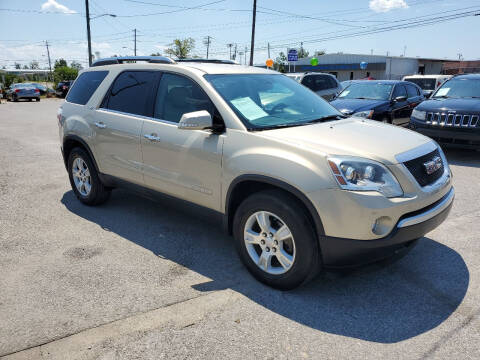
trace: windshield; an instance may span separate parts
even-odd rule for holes
[[[16,88],[29,88],[33,87],[32,84],[28,83],[20,83],[12,85]]]
[[[381,83],[369,81],[363,82],[356,82],[351,84],[339,94],[338,99],[361,99],[384,100],[388,100],[393,86],[392,84]]]
[[[440,87],[434,95],[433,98],[449,97],[450,98],[480,98],[480,79],[456,78],[458,79],[453,79],[446,82]]]
[[[205,77],[250,130],[257,130],[280,127],[297,126],[316,121],[329,120],[344,116],[320,97],[305,87],[283,75],[278,74],[222,74],[220,75],[205,75]]]
[[[404,80],[410,82],[411,82],[417,85],[423,90],[435,90],[436,83],[436,79],[434,78],[408,78]]]

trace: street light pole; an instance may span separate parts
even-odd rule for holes
[[[91,42],[90,23],[89,4],[88,0],[85,0],[86,12],[87,31],[88,51],[88,61],[90,67],[92,64],[91,46]]]
[[[250,58],[250,66],[253,66],[254,48],[255,32],[256,12],[256,0],[254,0],[253,3],[253,11],[252,28],[251,39]]]

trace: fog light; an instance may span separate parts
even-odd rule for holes
[[[375,220],[375,221],[372,225],[372,232],[376,235],[384,235],[388,234],[391,230],[391,229],[393,222],[391,218],[387,216],[383,216]]]

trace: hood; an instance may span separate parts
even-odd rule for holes
[[[329,155],[341,155],[356,156],[375,160],[387,164],[396,164],[395,155],[406,152],[431,141],[432,140],[420,134],[404,128],[369,120],[352,117],[347,119],[323,123],[280,129],[276,129],[260,132],[261,135],[271,139],[276,139],[297,146]]]
[[[385,105],[389,103],[389,101],[381,100],[359,99],[337,99],[329,103],[343,113],[348,114],[352,114],[356,112],[374,109],[379,106]]]
[[[421,103],[417,108],[418,110],[430,112],[447,111],[455,111],[461,113],[480,113],[480,99],[462,98],[457,99],[451,98],[447,98],[443,99],[430,99]]]

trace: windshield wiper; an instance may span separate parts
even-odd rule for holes
[[[354,99],[360,99],[371,100],[375,100],[377,99],[365,97],[357,97]]]
[[[446,95],[442,95],[440,96],[435,96],[431,98],[451,98],[451,97]]]
[[[295,127],[308,125],[316,123],[323,122],[331,120],[337,120],[346,118],[348,116],[346,116],[338,114],[336,115],[329,115],[315,119],[307,121],[308,122],[290,123],[273,125],[256,128],[249,128],[250,131],[259,131],[277,129],[282,128]]]
[[[336,115],[330,115],[318,118],[318,119],[311,120],[302,124],[311,124],[316,123],[323,122],[331,120],[337,120],[347,118],[347,116],[338,114]]]

